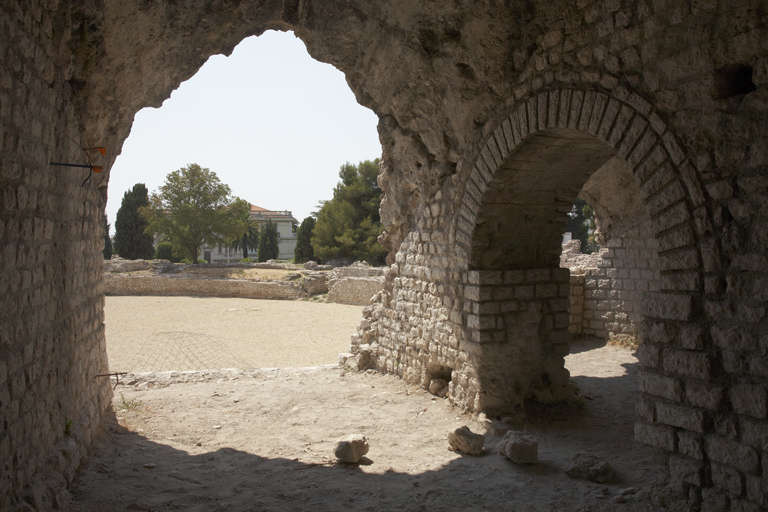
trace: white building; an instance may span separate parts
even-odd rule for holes
[[[297,221],[292,215],[292,211],[272,211],[251,204],[250,211],[250,218],[258,223],[261,231],[269,218],[277,226],[279,254],[277,259],[284,260],[290,260],[294,258],[294,253],[297,241],[296,234],[293,230],[293,223]],[[220,246],[216,247],[204,246],[201,249],[203,259],[210,263],[237,262],[241,260],[243,253],[242,248],[236,251],[230,247]],[[256,260],[257,255],[256,251],[248,250],[249,257]]]

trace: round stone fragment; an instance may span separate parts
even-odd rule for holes
[[[354,434],[340,438],[336,442],[336,446],[334,452],[336,458],[343,462],[352,463],[358,463],[369,450],[369,445],[366,438],[361,434]]]

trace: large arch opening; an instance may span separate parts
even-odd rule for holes
[[[635,332],[651,343],[639,351],[644,368],[658,367],[657,333],[664,339],[675,323],[691,321],[692,299],[690,292],[696,290],[698,261],[685,189],[686,177],[675,168],[680,159],[673,141],[659,137],[665,126],[649,122],[629,105],[598,93],[564,90],[542,93],[519,106],[515,112],[501,122],[478,155],[461,209],[456,238],[468,255],[468,267],[464,279],[464,324],[470,361],[459,373],[459,385],[453,388],[454,397],[477,411],[512,411],[522,409],[527,398],[549,403],[567,399],[572,393],[563,359],[568,353],[572,331],[593,334]],[[584,283],[571,283],[568,268],[560,268],[562,232],[574,199],[580,194],[594,202],[603,238],[605,257],[590,280],[591,290],[582,300],[581,315],[588,299],[592,311],[573,328],[572,290],[577,287],[584,294]],[[640,379],[640,391],[647,392],[647,379]]]
[[[106,209],[112,228],[123,193],[140,181],[152,192],[160,187],[168,173],[195,162],[214,171],[233,193],[251,203],[262,222],[262,210],[277,222],[280,248],[278,260],[292,260],[297,235],[286,218],[292,217],[299,223],[318,209],[318,203],[330,199],[339,180],[338,170],[344,163],[375,159],[382,154],[377,131],[378,116],[356,102],[342,71],[313,59],[293,32],[270,31],[244,39],[229,56],[213,55],[191,78],[181,84],[159,108],[146,107],[136,114],[131,132],[110,171],[109,198]],[[307,366],[335,363],[339,354],[348,350],[348,338],[361,318],[361,308],[337,304],[296,303],[306,308],[333,310],[309,315],[326,316],[325,326],[314,326],[299,312],[280,304],[278,327],[266,327],[277,313],[260,312],[258,304],[247,306],[248,299],[234,298],[229,306],[217,305],[225,299],[194,298],[188,306],[176,305],[173,298],[147,298],[147,306],[137,297],[106,297],[107,347],[111,371],[207,370],[234,367],[245,369],[266,366]],[[237,283],[246,280],[282,280],[302,270],[292,267],[284,271],[268,268],[258,275],[241,270],[219,271]],[[203,246],[199,260],[223,264],[238,263],[243,253],[226,246]],[[222,323],[236,332],[210,329],[214,322],[198,326],[187,310],[205,310],[209,301],[211,310],[231,317]],[[130,319],[123,314],[127,305],[136,310],[135,328],[119,337],[122,324]],[[151,322],[142,309],[162,303],[168,312]],[[290,362],[290,356],[279,357],[278,351],[318,356]],[[182,349],[196,357],[195,362],[171,355]],[[332,343],[324,343],[320,333],[335,333]],[[233,325],[234,309],[243,312],[239,323]],[[279,288],[270,298],[281,298]],[[249,334],[237,337],[238,328]],[[206,357],[212,351],[223,357]]]

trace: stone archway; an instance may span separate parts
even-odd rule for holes
[[[703,341],[704,322],[700,314],[707,272],[714,272],[717,250],[707,231],[708,218],[701,186],[691,163],[686,160],[673,136],[646,102],[631,93],[621,98],[594,91],[562,89],[542,93],[527,100],[502,121],[481,150],[467,185],[456,225],[455,238],[468,256],[464,278],[465,330],[470,361],[457,373],[466,372],[477,389],[462,390],[475,398],[466,402],[474,410],[509,410],[518,407],[527,396],[551,402],[568,396],[568,373],[562,365],[568,350],[568,271],[558,268],[560,236],[573,199],[590,176],[613,158],[623,159],[637,181],[659,251],[660,273],[659,291],[646,292],[642,302],[640,398],[635,438],[671,456],[677,480],[699,487],[706,463],[686,448],[678,447],[677,440],[690,440],[705,428],[702,408],[717,409],[717,400],[702,393],[684,394],[686,383],[692,390],[714,375],[714,357]]]
[[[466,318],[467,335],[477,355],[478,409],[515,407],[530,394],[549,402],[567,396],[567,377],[562,358],[567,352],[568,330],[568,275],[558,267],[560,237],[572,200],[592,174],[615,156],[625,160],[637,181],[660,248],[661,291],[646,294],[643,303],[644,313],[642,363],[645,368],[644,384],[676,367],[661,362],[657,345],[670,342],[658,335],[662,332],[699,329],[692,321],[703,278],[700,235],[696,227],[694,208],[702,202],[701,188],[674,139],[647,102],[632,94],[620,98],[592,91],[564,89],[545,92],[531,98],[503,120],[482,149],[470,177],[459,216],[456,236],[469,255],[463,298],[475,302]],[[506,360],[517,352],[523,376],[515,379],[499,369],[499,359]],[[520,336],[519,321],[527,326],[528,336]],[[641,391],[649,391],[649,386],[641,383]],[[531,346],[530,337],[540,340]]]

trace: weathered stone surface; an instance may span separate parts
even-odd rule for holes
[[[337,440],[334,452],[335,457],[342,462],[351,463],[359,463],[363,456],[367,454],[369,450],[369,445],[367,439],[361,434],[351,434],[353,435],[346,436]]]
[[[484,450],[485,435],[472,433],[468,426],[463,426],[448,434],[449,449],[461,452],[470,455],[480,455]]]
[[[536,464],[539,462],[538,455],[538,442],[535,437],[512,431],[510,431],[505,434],[498,447],[499,454],[504,456],[516,464]]]
[[[612,483],[617,481],[618,479],[612,466],[607,462],[592,454],[581,453],[574,455],[570,464],[564,470],[569,477],[577,479],[582,479],[598,483]]]

